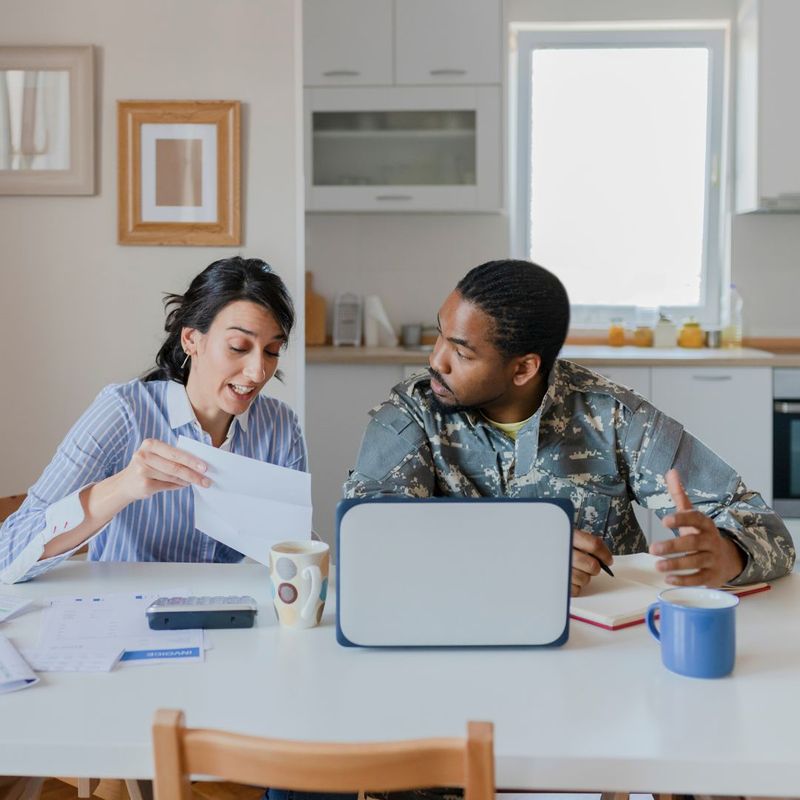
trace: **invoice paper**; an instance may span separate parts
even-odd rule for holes
[[[165,592],[135,594],[121,593],[83,597],[52,597],[44,612],[37,657],[45,660],[44,651],[50,652],[47,658],[53,661],[67,652],[77,653],[82,649],[86,659],[96,662],[99,654],[116,649],[122,653],[120,661],[121,665],[152,663],[198,661],[204,661],[204,635],[201,629],[171,631],[154,631],[149,628],[145,613],[146,609],[157,597],[185,595],[185,591],[170,590]]]
[[[181,435],[178,440],[177,447],[198,457],[208,465],[207,475],[213,484],[208,488],[193,486],[196,528],[241,553],[263,564],[268,564],[270,546],[280,541],[312,538],[311,474],[263,462],[209,446]]]

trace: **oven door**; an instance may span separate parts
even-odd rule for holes
[[[784,517],[800,517],[800,400],[795,399],[789,400],[776,399],[774,403],[773,422],[773,486],[775,510]]]

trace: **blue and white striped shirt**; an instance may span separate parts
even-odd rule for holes
[[[0,582],[9,583],[31,579],[69,557],[75,550],[39,561],[47,541],[79,525],[85,517],[78,493],[88,485],[110,477],[126,467],[144,439],[155,438],[176,447],[179,434],[211,445],[211,437],[200,428],[183,385],[174,382],[133,380],[126,384],[106,386],[69,432],[46,469],[28,493],[25,503],[0,527]],[[128,505],[89,541],[89,559],[106,561],[239,562],[244,556],[195,529],[193,493],[189,487],[161,492]],[[244,456],[306,472],[306,447],[296,414],[278,399],[258,395],[245,413],[234,418],[223,448]]]

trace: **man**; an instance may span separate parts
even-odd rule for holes
[[[767,506],[759,494],[746,488],[736,471],[674,421],[638,395],[581,366],[557,358],[569,328],[569,301],[561,281],[542,267],[525,261],[504,260],[486,263],[471,270],[446,299],[437,316],[440,334],[429,362],[429,374],[413,377],[394,387],[389,399],[372,412],[355,468],[344,487],[345,497],[396,495],[418,498],[435,496],[569,498],[575,507],[571,591],[577,596],[614,556],[646,550],[646,541],[633,513],[632,500],[657,512],[665,526],[681,531],[679,537],[650,545],[651,554],[675,557],[658,563],[668,582],[677,586],[739,584],[777,578],[791,571],[796,556],[790,536],[779,516]]]

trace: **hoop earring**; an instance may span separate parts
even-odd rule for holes
[[[187,353],[185,358],[181,366],[181,370],[185,368],[187,363],[190,359],[190,355]]]

